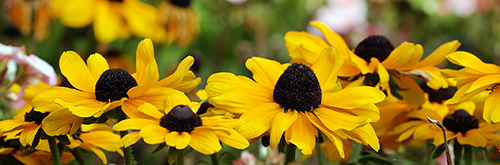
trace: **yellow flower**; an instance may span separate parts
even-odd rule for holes
[[[130,34],[131,34],[141,37],[152,37],[161,36],[165,31],[159,27],[158,18],[156,14],[157,10],[155,7],[138,0],[77,0],[73,1],[59,0],[50,0],[55,14],[61,21],[64,25],[75,28],[81,28],[93,23],[94,32],[96,39],[100,42],[106,43],[118,39],[128,38]]]
[[[137,50],[136,73],[132,75],[122,69],[110,69],[105,59],[99,54],[93,54],[87,60],[87,64],[85,64],[79,55],[71,51],[64,52],[61,57],[60,62],[61,72],[76,89],[61,87],[55,87],[45,91],[34,98],[32,104],[38,111],[45,112],[57,110],[50,114],[44,122],[44,130],[49,131],[59,128],[61,124],[70,122],[81,123],[83,119],[91,117],[98,118],[104,113],[119,106],[127,116],[132,117],[148,116],[136,108],[144,103],[150,103],[162,110],[165,109],[165,100],[171,95],[189,91],[195,88],[200,82],[200,78],[195,78],[195,76],[189,69],[194,61],[193,57],[189,56],[182,61],[176,71],[171,75],[159,81],[158,67],[154,55],[153,46],[151,40],[145,39],[139,43]]]
[[[52,156],[50,152],[42,151],[36,151],[28,155],[22,155],[21,151],[18,150],[14,152],[11,155],[21,162],[26,165],[48,165],[53,164],[55,163],[51,160]],[[64,152],[61,156],[61,162],[65,164],[67,164],[71,162],[74,158],[72,154],[68,152]]]
[[[497,87],[500,82],[500,67],[493,64],[488,64],[483,62],[473,54],[467,52],[459,51],[447,56],[448,60],[453,63],[465,67],[459,70],[443,69],[442,72],[445,76],[453,78],[457,81],[457,86],[458,90],[452,98],[445,103],[448,104],[457,104],[486,90],[492,91],[486,99],[483,111],[483,119],[488,122],[496,123],[500,121],[500,104],[496,104],[500,101],[500,91],[496,90]]]
[[[433,103],[433,105],[423,106],[423,109],[410,112],[406,115],[410,118],[416,119],[418,120],[411,120],[396,127],[394,131],[401,134],[397,140],[400,142],[411,138],[415,140],[424,140],[433,139],[433,145],[438,146],[444,143],[443,133],[440,128],[427,121],[426,117],[430,117],[432,119],[438,120],[443,123],[446,129],[447,140],[456,139],[457,142],[463,145],[470,145],[478,147],[484,147],[493,141],[500,140],[500,136],[495,133],[500,131],[500,124],[490,124],[485,122],[481,122],[477,117],[473,116],[475,107],[474,103],[468,101],[460,104],[455,107],[448,107],[442,104],[437,103]]]
[[[152,104],[145,103],[138,108],[150,116],[142,118],[134,118],[126,119],[116,124],[113,129],[118,131],[133,130],[139,130],[128,134],[122,138],[122,142],[125,147],[129,146],[135,143],[142,137],[145,142],[152,145],[157,144],[164,143],[169,146],[174,147],[179,150],[186,148],[188,145],[198,152],[208,155],[220,151],[221,149],[220,141],[228,145],[237,149],[245,149],[250,144],[246,139],[232,128],[241,123],[236,120],[221,116],[211,117],[206,117],[195,115],[201,103],[192,102],[184,94],[184,99],[176,100],[169,100],[171,109],[165,111],[165,114],[158,111]]]
[[[35,141],[38,143],[40,139],[35,139],[37,134],[42,134],[38,131],[43,131],[41,129],[43,125],[42,122],[49,112],[44,113],[32,110],[24,114],[19,114],[13,119],[0,121],[0,134],[6,137],[6,140],[19,139],[22,146],[33,146]],[[59,135],[66,134],[70,129],[70,124],[65,124],[53,130],[51,135]]]
[[[306,32],[289,32],[285,35],[286,45],[293,62],[302,62],[309,66],[317,59],[319,54],[322,49],[330,46],[334,46],[339,54],[344,57],[344,63],[339,72],[339,76],[344,77],[350,77],[362,74],[366,85],[375,86],[379,86],[384,90],[390,90],[390,80],[393,79],[399,88],[406,89],[398,92],[403,98],[408,99],[413,104],[421,104],[424,102],[423,95],[423,91],[419,90],[416,83],[408,76],[414,76],[422,78],[427,81],[427,85],[434,89],[444,88],[448,88],[448,82],[441,74],[435,65],[440,64],[448,54],[455,51],[461,44],[457,41],[453,41],[443,44],[426,58],[422,60],[423,52],[422,45],[405,42],[395,48],[392,45],[384,36],[371,36],[367,38],[358,45],[355,50],[350,50],[346,43],[340,35],[332,31],[329,27],[322,23],[317,21],[312,21],[311,24],[320,30],[325,37],[327,42],[320,38],[312,35]]]
[[[9,10],[9,17],[12,22],[19,31],[24,35],[28,35],[31,33],[33,33],[34,38],[38,40],[42,40],[48,37],[49,29],[48,31],[50,21],[51,21],[50,9],[48,1],[44,0],[36,1],[31,1],[15,0],[5,4],[11,5],[7,7]]]
[[[185,45],[190,43],[198,36],[199,32],[199,21],[198,14],[194,10],[189,7],[191,0],[167,0],[159,4],[158,9],[158,13],[161,25],[164,27],[167,32],[166,37],[168,43],[175,42],[180,45]]]
[[[379,121],[379,109],[373,104],[383,100],[385,96],[381,91],[372,87],[362,86],[349,87],[344,89],[337,83],[337,74],[342,62],[342,56],[336,54],[336,50],[332,47],[323,50],[316,61],[310,67],[301,63],[283,64],[267,59],[256,57],[247,60],[246,66],[253,74],[253,80],[243,76],[237,76],[231,73],[218,73],[211,75],[207,81],[206,91],[210,97],[208,101],[218,109],[226,110],[235,114],[241,114],[240,119],[245,121],[244,125],[237,127],[237,131],[248,139],[256,139],[269,132],[270,136],[270,147],[276,148],[283,134],[287,143],[291,143],[297,146],[306,155],[310,155],[315,147],[315,141],[318,134],[318,129],[334,143],[340,155],[344,157],[341,138],[353,139],[369,145],[375,150],[379,150],[379,143],[372,126],[367,123]]]
[[[108,164],[107,159],[105,153],[101,150],[105,150],[111,152],[117,152],[123,156],[123,151],[121,150],[120,139],[121,139],[119,135],[114,133],[112,129],[108,125],[102,124],[92,124],[88,125],[82,125],[81,129],[83,133],[79,133],[78,136],[82,141],[76,139],[70,138],[71,143],[68,147],[72,149],[77,147],[93,152],[102,160],[103,164]]]

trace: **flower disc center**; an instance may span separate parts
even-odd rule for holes
[[[160,126],[161,126],[171,131],[184,132],[189,132],[193,131],[196,127],[203,125],[202,124],[201,118],[194,113],[188,106],[182,105],[177,105],[167,114],[163,116],[160,120]]]
[[[295,63],[290,65],[279,78],[276,84],[274,89],[273,96],[274,101],[284,107],[285,111],[292,109],[304,112],[305,111],[309,111],[320,106],[322,99],[322,93],[320,85],[318,80],[313,70],[304,64]]]
[[[127,93],[129,89],[137,85],[136,80],[126,71],[122,69],[109,69],[102,73],[97,82],[95,88],[95,95],[97,100],[104,102],[110,102],[114,101],[119,100],[124,97],[128,97]]]
[[[479,127],[479,123],[478,119],[474,116],[471,116],[467,111],[463,110],[456,110],[453,114],[449,115],[446,116],[443,120],[443,124],[446,128],[447,129],[456,133],[460,132],[464,135],[468,130],[477,128]]]
[[[32,110],[26,113],[25,116],[25,117],[24,121],[28,122],[32,122],[33,121],[37,124],[41,124],[44,118],[48,116],[49,114],[49,112],[44,113],[36,111],[33,108]]]
[[[176,6],[183,7],[189,7],[189,6],[191,2],[191,0],[170,0],[170,3]]]
[[[355,54],[362,58],[369,63],[370,62],[372,57],[373,57],[377,58],[380,62],[384,61],[390,54],[394,49],[394,47],[391,43],[385,36],[377,35],[372,35],[361,41],[355,49]]]

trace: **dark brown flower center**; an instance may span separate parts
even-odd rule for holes
[[[446,116],[443,120],[443,125],[449,130],[456,133],[460,132],[464,134],[469,130],[474,129],[479,127],[479,123],[478,119],[474,116],[471,116],[467,111],[460,109],[462,110],[456,110],[453,114],[449,115]]]
[[[377,35],[372,35],[361,41],[355,49],[354,53],[365,60],[365,61],[370,62],[372,57],[373,57],[377,58],[380,62],[384,61],[390,54],[394,49],[394,47],[391,43],[385,36]]]
[[[126,71],[122,69],[109,69],[102,73],[97,82],[95,88],[95,93],[96,99],[103,102],[114,101],[119,100],[124,97],[128,97],[127,93],[129,89],[137,85],[136,80]]]
[[[189,6],[191,2],[191,0],[170,0],[170,3],[176,6],[183,7],[189,7]]]
[[[120,2],[120,3],[124,1],[122,0],[109,0],[107,1],[114,2]]]
[[[276,84],[274,89],[273,96],[274,101],[284,107],[285,111],[289,109],[297,110],[303,112],[307,111],[311,111],[315,108],[319,107],[321,103],[322,99],[322,91],[318,80],[313,70],[304,64],[295,63],[290,65],[279,78]]]
[[[44,113],[36,111],[33,108],[31,111],[26,113],[25,116],[25,117],[24,121],[28,122],[32,122],[33,121],[37,124],[41,124],[44,118],[48,116],[49,114],[49,112]]]
[[[423,91],[427,93],[428,93],[429,98],[428,98],[430,102],[435,102],[440,103],[443,101],[450,99],[452,96],[452,94],[448,88],[442,89],[444,88],[441,88],[437,90],[435,90],[427,86],[425,81],[423,81],[419,84]]]
[[[184,132],[189,132],[194,131],[195,127],[202,126],[202,122],[200,117],[195,114],[188,106],[182,105],[178,105],[173,108],[169,113],[163,116],[160,120],[160,126],[161,126],[171,131]]]

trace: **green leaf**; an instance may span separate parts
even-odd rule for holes
[[[433,151],[432,158],[434,159],[438,157],[443,154],[443,153],[445,150],[445,145],[443,144],[439,146]]]
[[[455,163],[455,164],[459,165],[461,161],[462,153],[462,145],[458,143],[459,142],[455,140],[454,147]]]
[[[162,143],[160,144],[159,144],[157,148],[152,152],[151,151],[151,155],[155,154],[156,152],[160,151],[167,146],[166,143]]]
[[[30,145],[30,150],[35,150],[36,146],[38,145],[41,138],[42,134],[45,134],[43,130],[41,129],[39,129],[36,134],[34,138],[31,147]]]
[[[26,150],[22,152],[21,155],[22,156],[27,156],[36,151],[37,150]]]
[[[377,164],[392,165],[395,163],[391,161],[383,158],[371,155],[367,155],[362,157],[358,160],[359,165],[360,164]]]
[[[473,154],[472,153],[472,147],[469,145],[464,145],[464,156],[465,164],[467,165],[471,165],[472,163]]]
[[[168,153],[168,163],[170,164],[174,164],[176,162],[180,152],[183,152],[183,150],[178,150],[174,148],[176,147],[170,147]]]

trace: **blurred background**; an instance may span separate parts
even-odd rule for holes
[[[459,40],[463,45],[458,49],[471,52],[486,62],[500,64],[500,1],[494,0],[311,0],[304,1],[278,0],[146,0],[135,2],[154,10],[154,20],[158,21],[159,27],[147,26],[150,31],[145,35],[131,31],[119,37],[103,40],[96,32],[99,13],[90,16],[97,21],[76,26],[67,22],[77,18],[78,14],[74,16],[65,16],[65,10],[82,12],[93,12],[94,6],[82,11],[77,7],[85,1],[66,2],[59,0],[2,0],[0,4],[0,42],[6,45],[23,46],[28,54],[34,54],[50,63],[59,74],[58,60],[63,51],[74,50],[84,58],[96,52],[104,55],[112,66],[124,68],[133,74],[135,66],[135,52],[138,42],[146,37],[154,38],[155,54],[162,77],[173,72],[178,62],[188,55],[194,56],[197,62],[191,69],[203,80],[199,88],[203,89],[210,74],[217,72],[226,71],[249,76],[250,72],[244,66],[245,60],[253,56],[263,57],[285,62],[291,60],[285,47],[284,34],[289,31],[307,31],[320,37],[322,35],[308,23],[313,20],[319,20],[330,26],[332,30],[342,35],[352,50],[363,39],[374,34],[387,36],[395,47],[404,41],[422,44],[425,57],[443,43],[453,40]],[[115,30],[132,29],[137,22],[131,21],[130,16],[140,20],[144,16],[134,11],[118,11],[125,7],[118,6],[135,0],[94,0],[96,5],[100,1],[106,1],[110,11],[117,11],[118,22],[122,21],[122,27],[106,32],[111,33]],[[154,161],[161,158],[148,159]]]

